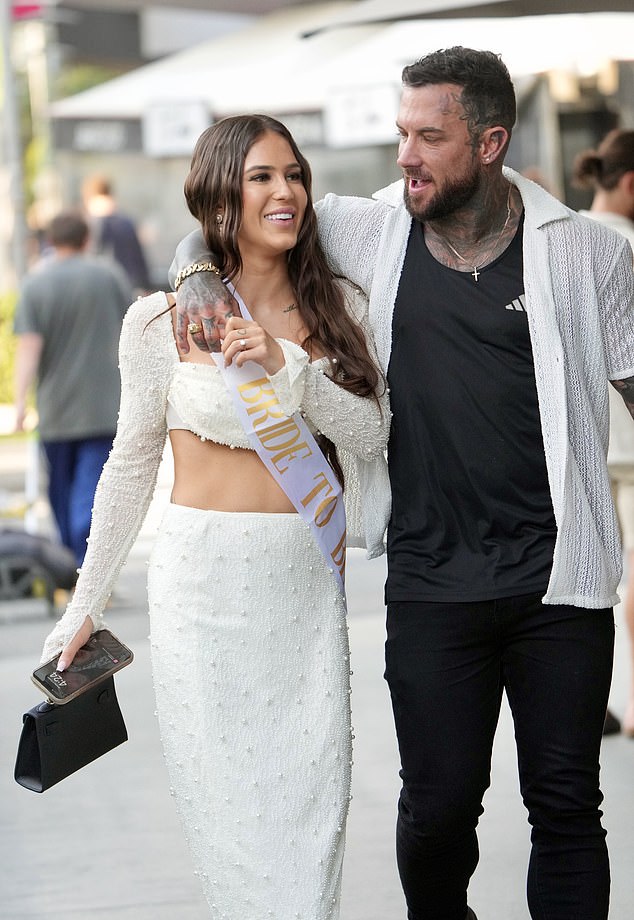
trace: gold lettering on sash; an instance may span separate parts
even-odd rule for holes
[[[290,462],[296,459],[301,459],[312,456],[312,450],[305,441],[297,442],[301,435],[300,429],[293,419],[285,417],[279,422],[259,431],[255,432],[260,442],[265,449],[276,454],[270,459],[280,474],[286,472],[288,465],[282,467],[278,465],[286,458]],[[291,435],[289,439],[283,440],[285,435]]]
[[[289,463],[297,459],[303,459],[312,455],[312,452],[305,441],[298,444],[289,445],[293,449],[285,449],[271,458],[272,462],[281,474],[285,473],[289,466],[287,465],[282,468],[278,465],[284,458],[288,459]],[[303,453],[299,454],[300,449]]]
[[[346,556],[346,531],[344,530],[341,538],[334,549],[331,553],[331,557],[343,580],[345,570]]]
[[[245,409],[248,415],[260,413],[259,417],[252,422],[254,429],[258,427],[269,419],[275,419],[284,418],[284,415],[269,379],[265,377],[261,377],[242,384],[237,387],[239,395],[244,402],[254,404]],[[276,407],[278,411],[270,411]]]
[[[300,435],[300,431],[295,421],[291,418],[286,418],[257,432],[258,440],[269,450],[276,450],[294,442]],[[291,441],[281,443],[276,439],[282,435],[286,435],[292,432],[294,437]],[[276,442],[269,446],[269,442]]]
[[[316,460],[302,466],[294,466],[283,487],[294,505],[311,528],[322,553],[333,565],[332,572],[337,572],[343,586],[346,558],[346,538],[345,521],[337,516],[333,521],[335,513],[342,506],[339,499],[343,496],[336,480],[330,481],[329,474],[334,475],[300,417],[286,417],[268,377],[261,377],[238,384],[239,374],[234,382],[228,380],[229,389],[250,441],[275,478],[281,477],[293,462],[305,460],[316,454],[323,462]],[[312,479],[315,484],[303,499],[297,500],[308,478],[315,469]],[[331,551],[331,545],[340,526],[344,531]],[[222,371],[220,359],[215,361]]]
[[[269,419],[279,419],[284,417],[284,413],[280,406],[279,402],[276,398],[266,401],[260,402],[253,406],[248,407],[246,411],[248,415],[253,415],[256,413],[261,413],[258,418],[254,419],[252,423],[255,429],[261,425]],[[270,411],[271,407],[277,407],[277,411]]]
[[[267,377],[263,377],[240,384],[237,388],[243,401],[251,403],[258,402],[262,397],[269,398],[274,395],[273,387],[270,381]]]
[[[327,494],[332,493],[332,488],[324,472],[319,472],[314,478],[318,483],[302,500],[302,506],[307,507],[314,499],[318,493],[324,489],[328,490]]]
[[[328,524],[335,510],[338,500],[338,496],[333,494],[333,487],[324,472],[320,472],[313,478],[317,481],[317,485],[302,499],[302,506],[307,507],[316,499],[320,492],[326,489],[326,494],[322,498],[313,516],[314,523],[318,527],[322,527]]]
[[[321,501],[314,514],[314,519],[315,523],[318,527],[322,527],[328,524],[337,505],[337,496],[329,496]]]

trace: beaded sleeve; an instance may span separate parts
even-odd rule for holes
[[[330,439],[336,447],[362,460],[373,460],[383,455],[387,445],[391,421],[387,388],[383,383],[378,386],[377,399],[358,396],[338,385],[332,378],[337,371],[327,357],[309,364],[308,356],[299,345],[285,340],[279,340],[285,359],[285,365],[270,378],[280,403],[286,414],[291,415],[299,410],[317,430]],[[367,314],[367,300],[359,289],[342,281],[349,310],[354,320],[362,327],[370,355],[379,366]]]
[[[122,389],[118,427],[112,450],[101,475],[95,496],[88,547],[72,600],[44,644],[41,661],[48,660],[60,652],[77,633],[87,616],[91,617],[95,629],[103,627],[103,612],[120,570],[139,532],[152,499],[166,439],[165,404],[176,352],[172,334],[165,336],[165,323],[172,324],[169,314],[157,317],[165,307],[165,294],[157,294],[134,303],[125,316],[120,340],[119,355]]]

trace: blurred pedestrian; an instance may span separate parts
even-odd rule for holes
[[[147,294],[151,289],[151,285],[146,257],[133,220],[120,210],[114,195],[111,181],[106,176],[95,175],[86,179],[82,186],[82,198],[90,226],[90,247],[94,253],[111,257],[121,265],[128,275],[136,296]]]
[[[88,225],[81,215],[66,210],[53,218],[45,233],[53,252],[24,280],[17,304],[14,329],[18,339],[15,373],[16,428],[23,429],[29,389],[35,383],[39,435],[48,466],[48,495],[61,541],[74,552],[79,567],[83,563],[95,489],[111,447],[116,425],[120,395],[117,348],[123,317],[134,295],[122,270],[86,254],[89,232]]]
[[[634,130],[614,129],[607,134],[596,149],[585,150],[578,154],[573,165],[573,182],[577,187],[593,189],[594,194],[590,209],[578,212],[616,230],[627,238],[634,252]]]
[[[621,728],[627,736],[634,738],[634,426],[629,412],[619,394],[610,387],[610,442],[608,454],[608,467],[619,520],[626,559],[627,585],[624,600],[625,619],[630,648],[630,687],[628,700],[622,722],[609,708],[604,728],[604,734],[618,733]],[[634,251],[634,130],[615,129],[607,134],[597,149],[588,149],[578,154],[573,165],[573,182],[577,187],[593,189],[594,194],[590,209],[579,211],[584,215],[611,227],[627,238]]]

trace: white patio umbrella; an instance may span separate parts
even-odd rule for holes
[[[362,0],[317,29],[305,33],[306,38],[320,31],[354,25],[416,19],[506,17],[555,14],[599,12],[634,12],[634,0],[484,0],[400,0]]]

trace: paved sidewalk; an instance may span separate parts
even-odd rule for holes
[[[108,617],[112,629],[134,648],[136,662],[117,677],[117,688],[130,735],[129,742],[41,796],[18,787],[12,776],[21,713],[40,699],[29,678],[50,623],[39,601],[0,604],[0,680],[4,712],[0,726],[0,916],[5,920],[46,920],[61,916],[78,920],[211,920],[192,872],[168,791],[154,714],[145,607],[145,560],[167,493],[169,463],[161,474],[158,493],[145,525],[117,585]],[[350,552],[348,582],[353,678],[353,719],[355,727],[355,758],[341,920],[406,920],[393,854],[395,803],[398,792],[398,763],[387,690],[383,680],[383,560],[366,561],[360,551]],[[524,894],[529,831],[518,793],[513,735],[508,710],[504,707],[495,747],[492,782],[480,828],[481,862],[471,885],[471,902],[480,920],[529,920]],[[634,909],[632,867],[634,856],[634,742],[618,736],[604,740],[603,775],[605,818],[612,858],[613,892],[610,920],[632,920]],[[628,679],[624,627],[619,627],[612,703],[616,712],[623,710]],[[20,449],[6,451],[0,438],[0,486],[11,478],[9,455],[19,467]]]

